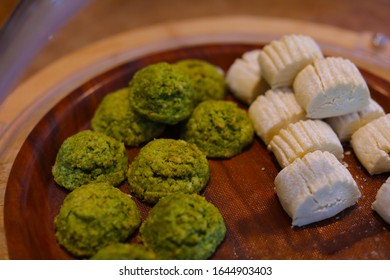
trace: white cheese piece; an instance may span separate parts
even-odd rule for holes
[[[390,176],[386,181],[379,189],[377,193],[376,198],[372,205],[372,209],[376,211],[386,222],[390,224]]]
[[[271,140],[281,129],[286,128],[288,124],[296,122],[305,118],[305,112],[297,102],[294,94],[290,88],[281,88],[279,89],[269,90],[263,95],[258,96],[254,102],[250,106],[248,110],[248,114],[252,121],[256,133],[263,141],[267,146]]]
[[[270,86],[273,89],[281,87],[291,86],[295,77],[300,70],[317,58],[323,58],[322,51],[314,39],[308,36],[292,34],[281,37],[280,40],[275,40],[265,46],[259,57],[260,64],[263,76]]]
[[[383,173],[390,171],[390,114],[387,114],[365,125],[357,130],[352,136],[351,141],[352,147],[356,155],[360,162],[371,175]]]
[[[315,151],[306,155],[301,159],[299,158],[291,164],[279,172],[275,179],[275,190],[283,208],[292,219],[292,226],[302,226],[329,218],[337,214],[343,210],[355,204],[361,195],[356,183],[347,168],[341,164],[335,156],[329,152]]]
[[[380,117],[385,115],[384,109],[380,106],[377,102],[370,98],[369,105],[361,111],[355,112],[340,116],[336,117],[328,118],[325,120],[332,128],[336,133],[340,140],[341,141],[349,141],[353,133],[366,124]]]
[[[294,81],[293,87],[298,103],[305,109],[308,118],[320,119],[344,115],[350,113],[360,111],[369,105],[370,93],[366,83],[356,66],[349,60],[337,57],[330,57],[323,59],[315,59],[313,65],[306,66],[303,70],[299,72]]]
[[[328,124],[320,120],[312,120],[302,120],[288,125],[286,129],[281,129],[278,134],[275,135],[268,146],[268,149],[272,151],[281,167],[283,168],[289,165],[297,158],[301,158],[308,153],[318,150],[327,151],[333,154],[341,161],[343,158],[343,148],[341,143],[336,134]]]

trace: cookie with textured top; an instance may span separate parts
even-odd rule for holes
[[[354,112],[340,116],[324,119],[330,125],[337,135],[341,141],[350,141],[353,134],[355,132],[361,127],[376,119],[385,115],[384,109],[374,100],[370,97],[369,105],[360,111]]]
[[[178,192],[189,193],[198,193],[205,187],[209,180],[210,175],[209,164],[205,155],[199,150],[197,146],[182,140],[166,139],[155,139],[144,146],[131,164],[127,173],[130,191],[141,200],[151,204],[156,203],[160,198],[172,193]]]
[[[259,61],[263,77],[268,82],[272,89],[283,87],[288,87],[292,85],[297,74],[305,67],[313,62],[313,60],[323,58],[322,52],[318,44],[312,37],[298,34],[283,35],[279,40],[273,40],[263,48],[259,55]]]
[[[351,143],[353,150],[359,161],[364,167],[370,175],[385,173],[390,171],[390,113],[389,113],[372,121],[361,127],[355,132],[352,134]]]
[[[339,57],[329,57],[322,59],[315,59],[312,64],[308,65],[299,72],[293,82],[293,87],[297,101],[306,112],[306,117],[316,119],[330,118],[347,114],[363,110],[369,105],[370,97],[370,92],[365,80],[359,70],[354,63],[347,59]]]
[[[278,162],[281,167],[284,168],[293,162],[298,158],[301,158],[307,154],[316,150],[327,151],[335,155],[337,159],[342,160],[344,156],[344,150],[342,144],[330,126],[322,120],[307,120],[301,120],[295,123],[291,123],[285,128],[280,130],[272,139],[267,148],[272,151]]]
[[[135,73],[129,84],[129,96],[131,105],[136,112],[146,118],[152,121],[173,125],[178,123],[189,117],[196,104],[196,97],[192,82],[187,75],[170,64],[163,62],[144,67]]]
[[[208,62],[203,60],[197,59],[184,59],[174,64],[174,66],[188,75],[192,81],[196,96],[199,102],[212,99],[217,100],[223,99],[225,96],[225,91],[226,87],[222,70]]]
[[[360,191],[350,172],[334,155],[326,151],[317,150],[307,154],[301,158],[299,158],[279,172],[274,181],[276,193],[283,208],[292,219],[292,226],[302,226],[323,220],[334,216],[349,207],[356,204],[361,195]]]
[[[128,156],[124,144],[117,140],[102,133],[89,130],[85,130],[71,136],[66,139],[62,144],[57,154],[55,163],[52,168],[52,172],[55,182],[67,189],[71,191],[82,185],[93,182],[106,182],[116,186],[120,184],[126,177],[126,172],[128,168]]]
[[[239,108],[237,104],[229,101],[219,100],[209,100],[201,103],[196,107],[193,113],[185,125],[181,134],[181,138],[187,141],[195,144],[210,158],[229,158],[238,154],[254,140],[254,130],[252,122],[244,109]]]
[[[214,253],[219,245],[224,239],[226,232],[226,227],[222,215],[216,207],[202,196],[195,194],[190,194],[176,193],[163,198],[153,207],[140,229],[140,237],[144,244],[155,252],[158,258],[165,259],[207,259]]]
[[[249,107],[248,114],[253,123],[256,134],[262,139],[264,143],[268,145],[274,136],[282,129],[287,127],[290,123],[294,123],[305,118],[305,112],[296,100],[295,95],[290,88],[278,88],[280,89],[269,90],[263,95],[258,96]]]
[[[163,124],[151,121],[134,112],[133,108],[130,105],[128,94],[128,88],[123,88],[107,95],[106,95],[95,112],[94,116],[91,121],[92,130],[104,133],[122,142],[127,146],[137,146],[152,139],[161,135],[165,129],[165,125]]]
[[[95,183],[81,186],[69,194],[65,199],[59,213],[55,218],[56,237],[59,243],[72,254],[79,257],[88,257],[93,255],[100,249],[114,242],[121,242],[127,239],[137,229],[140,224],[141,220],[140,212],[135,203],[129,196],[118,189],[106,183]]]
[[[242,54],[241,58],[236,58],[227,71],[225,79],[231,92],[236,98],[249,105],[260,95],[265,93],[269,88],[269,86],[263,77],[261,69],[259,62],[259,55],[262,51],[259,49],[253,49]]]

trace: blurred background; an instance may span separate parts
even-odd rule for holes
[[[33,60],[25,72],[24,77],[30,76],[58,58],[91,43],[115,34],[145,26],[178,20],[207,17],[237,15],[242,15],[283,18],[301,20],[311,23],[320,23],[360,32],[364,31],[381,32],[390,38],[390,0],[281,0],[154,0],[90,0],[87,5],[72,16],[59,31],[53,34]],[[0,26],[3,26],[13,8],[21,1],[13,0],[0,0]],[[54,2],[62,0],[50,0]]]

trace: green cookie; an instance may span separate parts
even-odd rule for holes
[[[159,259],[208,259],[215,251],[224,238],[226,233],[226,229],[223,218],[217,208],[203,197],[197,194],[190,194],[176,193],[163,198],[153,207],[144,223],[141,225],[140,232],[141,238],[145,245],[153,250]]]

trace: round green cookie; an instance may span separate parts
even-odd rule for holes
[[[121,242],[125,240],[137,229],[140,224],[141,220],[140,212],[135,203],[129,196],[118,189],[106,183],[95,183],[81,186],[69,194],[65,199],[59,213],[55,218],[56,237],[59,243],[72,254],[79,257],[88,257],[94,255],[99,249],[104,247],[113,242]]]
[[[177,68],[185,73],[190,77],[193,82],[193,86],[196,94],[198,102],[211,99],[215,100],[219,100],[225,98],[225,89],[226,87],[224,77],[220,70],[215,66],[205,61],[198,59],[186,59],[178,62],[174,64]]]
[[[107,246],[99,250],[91,259],[94,260],[152,260],[156,259],[155,254],[144,246],[139,244],[115,243]]]
[[[152,121],[160,122],[171,125],[176,124],[189,117],[196,104],[196,96],[190,78],[186,75],[168,63],[162,62],[147,66],[136,72],[129,84],[129,96],[131,105],[137,113]]]
[[[188,194],[176,193],[163,198],[153,207],[144,223],[140,227],[140,236],[145,245],[153,250],[160,259],[207,259],[214,253],[218,246],[224,239],[226,232],[224,221],[218,209],[203,197],[196,194]]]
[[[126,177],[126,172],[128,168],[128,159],[126,150],[124,144],[117,140],[102,133],[86,130],[78,133],[66,139],[61,146],[57,154],[55,163],[52,169],[54,180],[60,185],[71,191],[82,185],[93,182],[106,182],[116,186],[120,184]]]
[[[137,198],[151,204],[156,203],[160,198],[172,193],[178,192],[189,193],[199,193],[208,182],[210,174],[209,169],[209,164],[204,154],[194,145],[182,140],[166,139],[155,139],[144,146],[131,164],[127,173],[130,190]]]
[[[156,137],[157,137],[163,133],[165,126],[164,124],[153,122],[145,118],[134,112],[134,111],[130,105],[128,95],[128,88],[124,88],[106,95],[97,109],[91,122],[92,129],[96,131],[101,132],[118,140],[129,146],[137,146]]]
[[[229,158],[238,154],[248,145],[253,141],[254,135],[254,130],[253,125],[245,110],[241,109],[234,103],[229,101],[215,100],[209,100],[201,103],[196,107],[183,129],[181,136],[182,139],[195,144],[205,153],[208,158]]]

